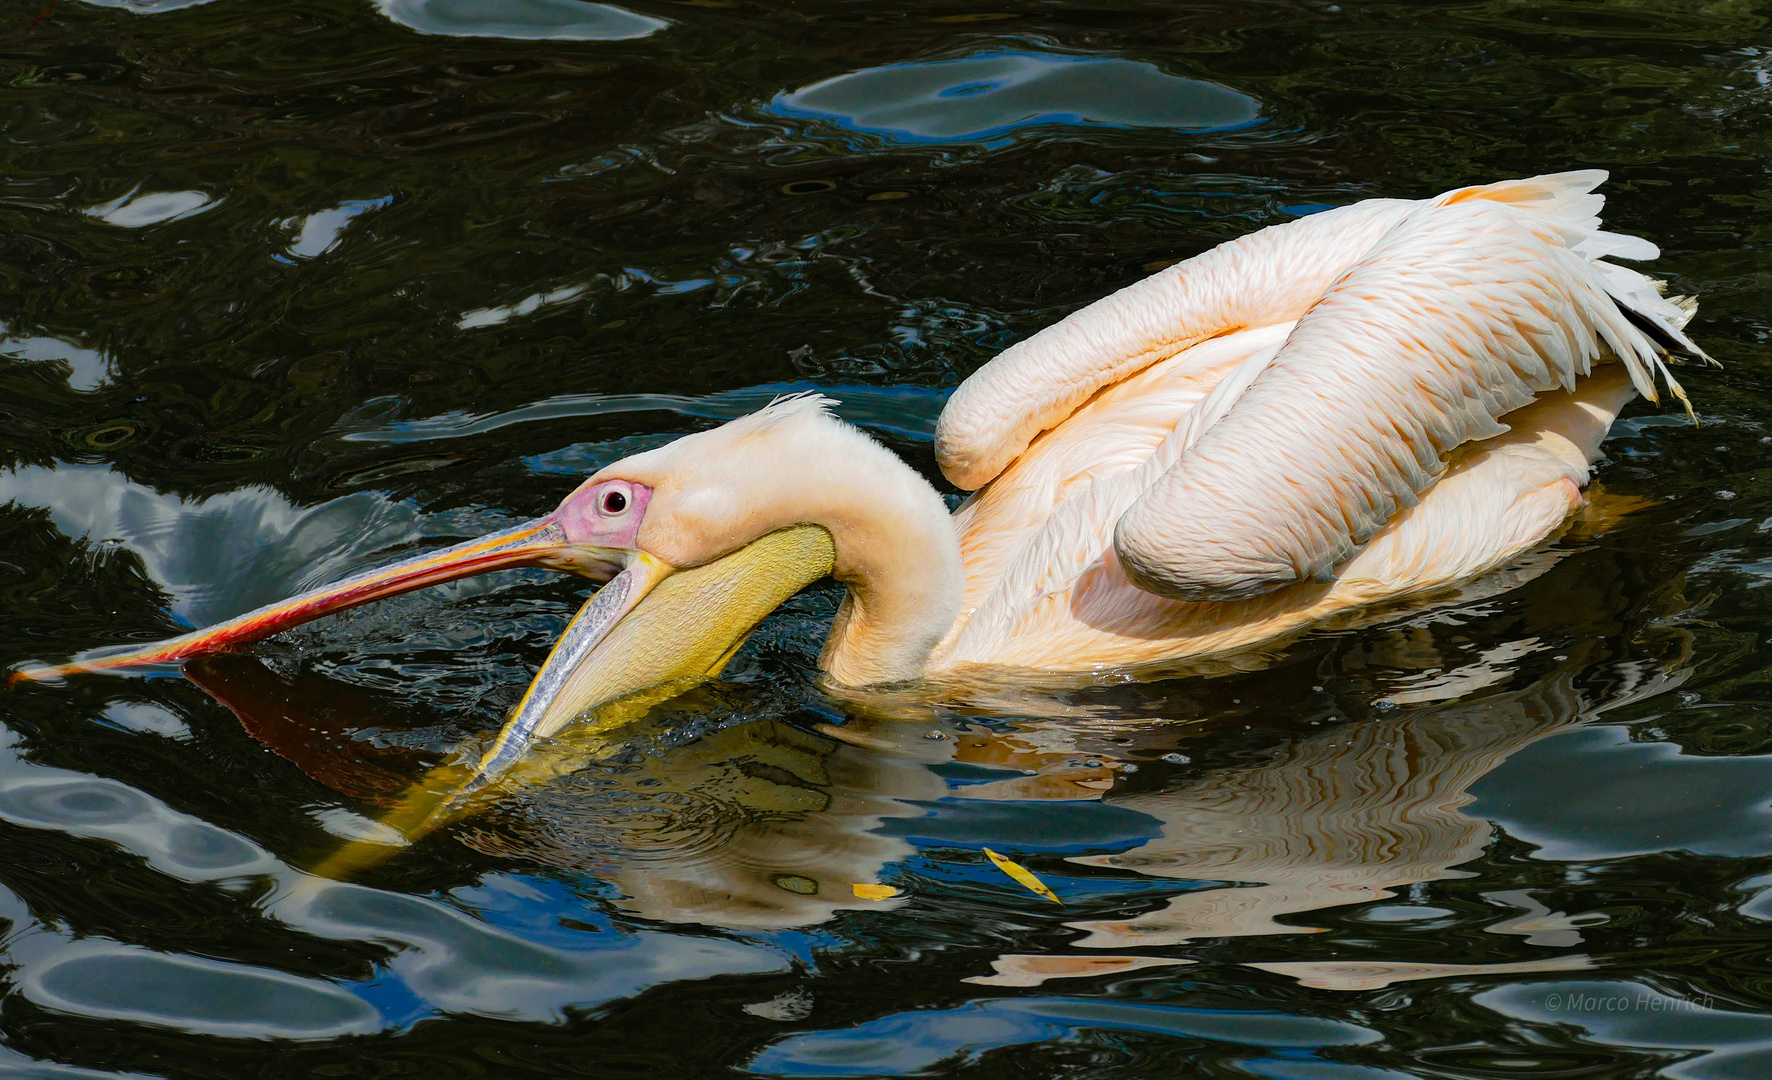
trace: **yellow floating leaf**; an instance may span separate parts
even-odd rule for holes
[[[984,848],[984,853],[1001,871],[1034,893],[1062,906],[1063,902],[1033,873],[1019,864],[1002,856],[988,848]]]
[[[878,901],[890,898],[898,894],[899,890],[893,886],[878,884],[855,883],[851,885],[855,896],[864,899]]]

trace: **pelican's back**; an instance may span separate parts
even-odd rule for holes
[[[1685,399],[1661,360],[1668,348],[1698,353],[1683,331],[1693,305],[1663,299],[1652,282],[1599,256],[1654,257],[1653,244],[1599,230],[1599,173],[1575,173],[1462,189],[1419,203],[1374,200],[1250,235],[1123,290],[1001,354],[957,391],[938,425],[938,453],[950,477],[975,479],[1007,454],[990,483],[956,514],[968,579],[962,617],[937,654],[938,662],[1069,668],[1138,662],[1234,648],[1355,606],[1453,583],[1488,570],[1545,541],[1577,507],[1604,430],[1636,390],[1654,394],[1657,377]],[[1279,268],[1299,265],[1310,299]]]

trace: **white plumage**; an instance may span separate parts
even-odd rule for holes
[[[1158,359],[1179,341],[1298,320],[1278,352],[1243,371],[1210,423],[1188,424],[1188,446],[1117,520],[1114,546],[1134,581],[1151,592],[1193,600],[1241,599],[1309,578],[1322,580],[1435,482],[1449,450],[1504,433],[1501,416],[1553,388],[1571,389],[1602,355],[1622,359],[1638,391],[1654,399],[1657,376],[1685,400],[1643,324],[1696,353],[1681,329],[1687,315],[1633,270],[1593,261],[1600,254],[1654,255],[1653,244],[1599,230],[1600,196],[1587,194],[1605,175],[1588,171],[1463,189],[1420,203],[1385,201],[1358,204],[1259,232],[1190,260],[1089,307],[999,356],[956,394],[938,429],[938,456],[951,479],[970,482],[1027,434],[986,395],[1011,385],[1021,402],[1045,402]],[[1299,283],[1329,281],[1299,314]]]
[[[990,482],[960,516],[969,599],[942,656],[953,662],[1054,664],[1061,654],[1159,658],[1232,647],[1354,605],[1451,583],[1496,566],[1549,537],[1576,507],[1605,429],[1634,389],[1656,399],[1658,380],[1686,401],[1662,358],[1667,346],[1703,356],[1683,331],[1693,305],[1663,298],[1651,280],[1600,256],[1654,257],[1652,243],[1599,229],[1601,172],[1578,172],[1462,189],[1423,202],[1370,201],[1261,231],[1179,264],[1082,310],[996,357],[955,393],[938,426],[937,460],[956,483]],[[1595,363],[1617,361],[1616,375],[1594,379]],[[1029,640],[1057,642],[1029,657]]]

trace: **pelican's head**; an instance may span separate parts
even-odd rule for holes
[[[955,533],[944,502],[931,486],[883,446],[828,413],[829,400],[809,393],[778,400],[759,412],[611,464],[594,474],[562,503],[555,516],[572,537],[618,556],[626,567],[575,619],[481,765],[481,776],[495,776],[521,756],[529,742],[604,704],[662,686],[649,700],[718,672],[763,617],[803,587],[829,574],[850,590],[822,662],[837,683],[860,684],[915,677],[957,614],[962,576]]]
[[[542,565],[608,582],[573,619],[478,770],[475,787],[502,772],[535,740],[594,710],[628,699],[656,700],[719,672],[766,614],[811,582],[832,574],[851,590],[823,662],[838,682],[858,684],[914,677],[958,611],[961,576],[957,542],[941,496],[882,445],[830,415],[828,399],[809,394],[780,399],[758,412],[609,465],[593,475],[543,518],[506,532],[388,566],[160,645],[20,671],[15,678],[38,678],[85,670],[177,661],[257,640],[300,622],[398,592],[509,566]],[[622,710],[604,710],[608,723],[619,722]]]
[[[780,399],[758,412],[611,464],[595,473],[562,502],[554,517],[575,541],[608,552],[626,566],[575,618],[480,767],[481,776],[494,777],[523,755],[528,743],[601,706],[659,687],[646,701],[717,673],[765,616],[804,586],[845,567],[866,552],[842,550],[831,530],[844,531],[843,505],[856,500],[851,474],[858,459],[885,456],[899,472],[909,471],[878,444],[828,414],[829,401],[815,394]]]
[[[629,553],[681,569],[705,565],[777,529],[814,520],[820,515],[826,470],[819,467],[818,455],[845,454],[861,444],[879,450],[867,437],[828,415],[829,400],[813,393],[780,399],[757,412],[611,464],[596,472],[563,501],[553,516],[578,542]]]

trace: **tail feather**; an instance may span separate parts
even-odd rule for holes
[[[1633,261],[1652,261],[1660,257],[1660,250],[1655,244],[1643,238],[1630,235],[1599,230],[1572,248],[1577,253],[1595,260],[1607,257],[1623,258]]]
[[[1659,398],[1653,391],[1655,377],[1659,375],[1669,391],[1681,404],[1690,419],[1697,420],[1690,400],[1668,366],[1667,359],[1675,355],[1684,355],[1715,365],[1716,361],[1701,349],[1683,330],[1697,310],[1696,301],[1686,297],[1670,299],[1662,295],[1655,282],[1640,273],[1614,264],[1596,260],[1592,265],[1599,270],[1607,294],[1625,316],[1655,347],[1650,350],[1638,350],[1636,356],[1621,354],[1641,392],[1652,401]]]
[[[1581,170],[1463,188],[1432,201],[1442,206],[1475,199],[1504,203],[1536,215],[1562,232],[1570,251],[1587,259],[1607,293],[1636,332],[1622,337],[1605,333],[1608,344],[1628,368],[1639,392],[1652,401],[1659,401],[1658,379],[1695,419],[1688,397],[1667,366],[1667,358],[1682,355],[1716,364],[1683,330],[1696,312],[1696,302],[1688,298],[1666,298],[1663,284],[1629,268],[1602,260],[1609,257],[1648,262],[1660,256],[1658,246],[1643,238],[1602,230],[1599,216],[1605,199],[1593,190],[1608,177],[1604,170]]]
[[[1698,305],[1695,298],[1663,295],[1661,283],[1631,269],[1604,262],[1595,262],[1603,276],[1607,292],[1619,306],[1668,351],[1715,363],[1704,351],[1685,334],[1684,328],[1696,314]]]
[[[1431,200],[1433,205],[1447,205],[1477,199],[1508,204],[1589,233],[1599,233],[1600,216],[1605,199],[1593,190],[1608,179],[1608,171],[1595,169],[1548,174],[1456,189]]]

